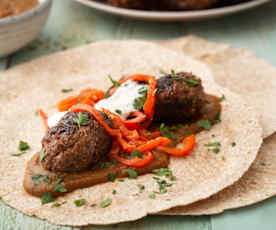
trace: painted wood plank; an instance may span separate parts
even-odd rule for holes
[[[275,210],[276,212],[276,198],[273,198],[266,201],[246,208],[242,208],[237,210],[228,211],[223,214],[212,217],[212,223],[213,229],[224,230],[234,230],[232,229],[239,230],[276,230]]]
[[[271,2],[261,7],[245,12],[231,16],[205,21],[191,22],[182,24],[184,34],[195,34],[217,42],[229,43],[236,47],[247,47],[256,53],[258,57],[264,58],[266,59],[276,66],[276,31],[275,27],[276,21],[276,1],[271,1]]]
[[[192,230],[210,230],[211,225],[210,224],[209,217],[205,217],[171,216],[150,216],[143,219],[134,222],[118,224],[117,225],[105,226],[91,226],[83,227],[82,230],[110,230],[114,229],[123,230],[130,230],[128,229],[135,230],[185,230],[183,229]]]

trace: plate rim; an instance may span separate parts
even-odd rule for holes
[[[191,11],[152,11],[138,10],[121,8],[108,5],[104,3],[93,1],[95,0],[74,0],[85,5],[96,9],[102,11],[113,14],[127,17],[144,19],[157,20],[168,20],[191,19],[195,19],[220,16],[239,12],[262,5],[262,4],[270,2],[272,0],[253,0],[249,2],[242,3],[231,6],[229,6],[218,8],[201,10]]]

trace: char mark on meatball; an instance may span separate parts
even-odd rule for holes
[[[55,172],[74,172],[84,170],[95,165],[102,159],[106,157],[110,149],[112,139],[100,124],[87,112],[82,112],[83,116],[87,119],[88,123],[85,125],[81,125],[77,124],[76,119],[78,119],[79,113],[71,112],[67,112],[63,117],[58,124],[49,130],[42,140],[42,144],[43,150],[47,153],[41,162],[43,167],[47,170]],[[107,124],[112,125],[111,121],[106,114],[102,113],[103,118]]]
[[[156,104],[155,109],[154,122],[167,122],[171,123],[184,122],[191,122],[196,120],[201,115],[200,111],[205,101],[205,96],[201,81],[199,78],[190,73],[181,72],[176,74],[174,73],[161,77],[157,81]]]

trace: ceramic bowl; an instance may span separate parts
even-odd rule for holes
[[[40,4],[37,6],[19,15],[15,16],[11,16],[0,19],[0,57],[6,56],[22,48],[35,39],[45,24],[49,15],[51,8],[52,4],[52,0],[39,0]]]

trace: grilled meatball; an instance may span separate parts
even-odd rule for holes
[[[88,119],[88,124],[79,126],[74,120],[74,119],[78,118],[79,113],[69,112],[62,117],[58,124],[49,130],[42,140],[42,144],[43,150],[47,153],[42,162],[42,166],[47,170],[55,172],[71,172],[80,171],[91,167],[97,163],[108,154],[111,144],[112,139],[100,124],[88,113],[82,112],[84,116]],[[102,113],[104,120],[110,125],[112,125],[106,114]]]
[[[197,10],[209,8],[213,6],[218,1],[216,0],[168,0],[160,0],[159,3],[160,6],[159,7],[164,10]]]
[[[181,72],[177,74],[172,74],[162,77],[157,80],[157,84],[156,101],[154,121],[159,122],[170,122],[174,123],[179,122],[188,122],[196,120],[200,116],[200,112],[201,108],[204,103],[205,96],[202,85],[200,79],[190,73]]]

